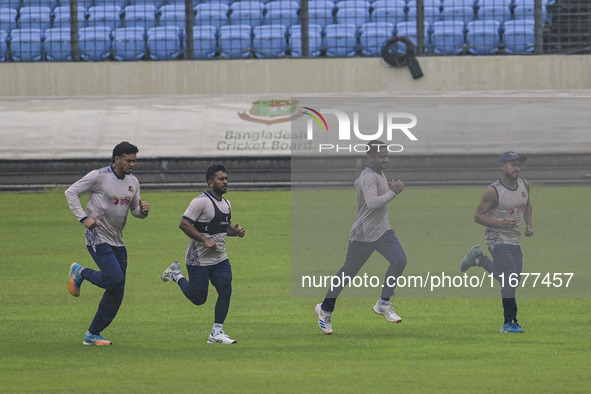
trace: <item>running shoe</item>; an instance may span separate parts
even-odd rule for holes
[[[82,276],[81,278],[80,273],[83,268],[80,264],[72,263],[70,267],[68,282],[68,289],[71,295],[75,297],[79,297],[80,293],[80,287],[83,281]]]
[[[210,334],[207,343],[210,344],[216,343],[225,344],[233,344],[237,343],[237,341],[230,338],[222,331],[221,331],[216,335],[214,335]]]
[[[463,259],[462,259],[460,267],[461,272],[463,272],[467,271],[470,267],[475,266],[477,265],[475,259],[484,254],[480,246],[480,244],[476,244],[471,248]]]
[[[171,263],[168,267],[161,275],[161,280],[164,282],[170,281],[174,281],[174,274],[176,273],[180,273],[180,263],[175,261],[176,262]]]
[[[84,345],[95,346],[105,346],[113,344],[111,343],[113,342],[104,339],[101,335],[97,335],[91,334],[87,332],[84,339],[83,343]]]
[[[383,315],[387,320],[394,323],[398,323],[402,321],[401,316],[397,315],[393,307],[391,302],[388,301],[381,304],[379,300],[373,308],[374,312],[379,315]]]
[[[520,325],[516,322],[512,323],[504,323],[500,331],[502,333],[522,333],[524,332]]]
[[[315,305],[315,312],[318,317],[318,325],[323,333],[328,335],[332,334],[331,313],[333,312],[327,312],[323,310],[320,303]]]

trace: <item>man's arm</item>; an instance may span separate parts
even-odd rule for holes
[[[89,192],[95,187],[97,174],[96,171],[92,171],[76,182],[65,191],[65,195],[69,206],[74,215],[86,228],[91,229],[100,226],[100,223],[96,220],[87,216],[80,202],[80,196]]]
[[[530,186],[528,182],[524,179],[523,180],[525,184],[525,185],[528,192],[528,199],[525,210],[524,211],[524,220],[526,225],[525,234],[526,237],[529,237],[533,235],[532,222],[532,205],[531,205],[529,196],[530,192]]]
[[[492,227],[513,228],[517,223],[517,219],[513,217],[502,220],[493,219],[488,216],[488,212],[497,204],[497,195],[495,189],[492,187],[488,187],[485,191],[474,215],[474,221],[477,223],[487,227]]]
[[[183,217],[180,222],[179,227],[186,235],[192,239],[202,242],[206,248],[210,249],[214,249],[218,245],[216,243],[208,238],[197,230],[192,222],[188,218]]]
[[[227,228],[227,235],[229,236],[233,236],[244,237],[245,233],[245,229],[237,223],[233,226],[230,224]]]
[[[377,179],[373,176],[365,176],[361,179],[361,183],[360,187],[364,197],[366,203],[368,208],[373,210],[378,209],[389,203],[397,194],[392,188],[382,195],[378,196],[377,193]],[[390,186],[392,187],[392,183]]]

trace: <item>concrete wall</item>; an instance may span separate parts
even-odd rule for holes
[[[419,59],[425,77],[414,81],[407,68],[391,68],[379,58],[242,60],[198,61],[73,63],[0,63],[0,96],[8,97],[25,96],[76,96],[226,94],[278,93],[289,94],[374,92],[393,93],[441,92],[452,91],[591,89],[591,55],[553,55],[539,56],[424,57]]]

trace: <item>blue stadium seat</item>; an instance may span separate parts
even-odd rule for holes
[[[52,28],[46,30],[44,34],[45,38],[44,43],[44,51],[46,60],[51,61],[66,61],[71,59],[71,33],[70,28]]]
[[[0,30],[8,32],[16,28],[17,26],[17,21],[18,11],[14,9],[10,8],[0,8]]]
[[[390,38],[394,36],[395,26],[393,23],[385,22],[370,22],[361,26],[359,40],[361,53],[368,56],[380,56],[383,46]]]
[[[253,29],[253,51],[255,55],[260,58],[275,58],[284,56],[287,49],[287,40],[286,36],[287,30],[286,26],[282,25],[261,25],[263,26],[258,26]]]
[[[337,10],[336,16],[336,20],[337,24],[352,24],[358,27],[370,21],[369,8],[352,8],[341,8]]]
[[[96,6],[100,7],[107,6],[116,6],[122,9],[126,6],[127,6],[127,0],[93,0],[93,5]],[[62,1],[64,0],[59,0]]]
[[[195,6],[195,10],[197,13],[205,11],[220,11],[226,13],[228,13],[230,9],[229,5],[224,3],[212,2],[208,2],[210,3],[202,3],[198,4]]]
[[[43,31],[51,27],[51,11],[50,7],[46,6],[28,6],[26,7],[21,7],[19,14],[19,28],[24,29],[38,28]]]
[[[12,59],[15,61],[40,61],[43,57],[42,29],[32,28],[30,29],[15,29],[10,32],[10,43],[12,55]]]
[[[277,10],[292,10],[299,11],[300,7],[300,5],[298,1],[290,0],[275,0],[267,3],[265,9],[266,7],[267,12]]]
[[[403,0],[376,0],[370,5],[374,8],[372,9],[379,8],[406,8],[406,2]]]
[[[308,25],[308,51],[310,57],[316,57],[320,56],[323,48],[322,26],[318,25]],[[301,25],[295,25],[290,28],[289,45],[292,57],[302,57]]]
[[[101,6],[94,6],[89,8],[88,12],[87,27],[98,26],[109,26],[112,30],[117,28],[122,27],[122,19],[121,21],[122,8],[116,5],[105,5]]]
[[[428,7],[424,6],[424,22],[430,24],[430,25],[436,22],[441,20],[441,15],[439,7]],[[407,21],[416,21],[417,16],[416,15],[417,11],[416,7],[408,9],[408,14]]]
[[[418,45],[418,40],[417,25],[416,21],[410,21],[406,22],[399,22],[396,26],[396,35],[406,37],[416,46]],[[430,44],[430,24],[426,23],[424,25],[424,37],[425,43],[424,47],[426,51],[429,48]],[[405,53],[406,49],[406,44],[400,43],[398,47],[401,53]]]
[[[506,21],[503,27],[503,40],[505,47],[505,51],[509,53],[517,53],[521,54],[530,53],[534,51],[535,40],[534,25],[529,24],[525,24],[521,21]]]
[[[528,19],[535,20],[535,8],[533,3],[529,4],[524,3],[515,6],[513,10],[514,20],[522,19]],[[546,7],[542,6],[542,19],[545,24],[548,18],[547,11]]]
[[[461,20],[465,23],[467,23],[474,20],[475,18],[474,8],[467,6],[448,6],[442,8],[441,14],[441,18],[443,21],[450,20]]]
[[[357,49],[357,27],[353,24],[333,24],[325,27],[325,45],[326,55],[330,57],[336,57],[355,56]]]
[[[335,2],[335,7],[338,9],[353,8],[365,8],[369,9],[371,5],[369,1],[365,0],[343,0],[336,3]]]
[[[21,6],[21,0],[0,0],[0,8],[10,8],[16,10],[17,13]]]
[[[48,7],[52,10],[61,3],[60,2],[59,0],[22,0],[21,7],[39,7],[41,6]]]
[[[5,30],[0,30],[0,62],[3,62],[7,60],[9,54],[8,49],[7,41],[8,39],[8,34]]]
[[[59,6],[54,9],[53,14],[53,19],[52,24],[53,28],[70,28],[71,26],[70,10],[69,6]],[[82,8],[77,8],[78,20],[78,27],[81,28],[86,27],[86,11]]]
[[[498,21],[492,20],[478,20],[467,23],[466,28],[466,38],[467,50],[470,54],[479,55],[493,54],[497,52],[501,44],[500,37],[500,29],[501,25]]]
[[[149,4],[154,5],[157,10],[161,7],[168,3],[164,0],[128,0],[127,5],[145,5]],[[59,0],[62,1],[64,0]]]
[[[123,12],[124,20],[123,18],[125,27],[141,27],[145,30],[156,26],[156,9],[155,5],[151,4],[146,4],[144,5],[130,5],[124,8]]]
[[[220,52],[221,56],[228,58],[244,58],[249,57],[251,53],[252,37],[251,38],[252,28],[248,23],[244,25],[234,25],[222,26],[220,29],[219,42]]]
[[[212,58],[216,54],[218,47],[216,35],[217,31],[216,26],[206,25],[201,26],[195,26],[193,29],[193,53],[194,59],[207,59]]]
[[[211,9],[199,9],[198,7],[195,19],[195,26],[215,26],[217,30],[222,26],[228,25],[230,22],[228,16],[228,10],[209,8]],[[206,3],[204,4],[200,4],[197,6],[204,5],[209,5]],[[218,5],[228,7],[227,5],[223,4]]]
[[[186,29],[185,28],[185,9],[184,4],[175,4],[167,4],[161,7],[158,12],[158,26],[175,26],[182,30]]]
[[[462,53],[465,39],[464,36],[464,30],[465,26],[462,20],[453,20],[451,21],[441,21],[433,23],[432,29],[431,40],[434,54],[450,55]]]
[[[373,10],[371,14],[371,22],[381,22],[392,23],[395,25],[406,20],[406,16],[404,8],[397,7],[386,7],[374,5]]]
[[[154,60],[166,60],[179,58],[182,54],[181,37],[182,39],[182,30],[177,26],[172,25],[168,26],[161,26],[148,29],[147,34],[147,45],[150,58]]]
[[[264,3],[257,1],[253,1],[245,0],[232,3],[230,7],[231,11],[229,16],[231,24],[236,25],[249,25],[254,27],[262,24],[263,20]]]
[[[310,25],[319,25],[323,27],[330,24],[334,24],[334,12],[335,4],[330,0],[310,0],[308,4],[308,8],[309,22]]]
[[[502,24],[506,20],[510,20],[511,18],[510,0],[480,0],[477,4],[477,20],[494,19]]]
[[[80,29],[79,32],[79,47],[81,59],[88,61],[101,61],[107,59],[111,56],[112,49],[111,30],[110,26],[106,25],[102,26],[97,25]]]
[[[147,51],[145,35],[145,29],[139,25],[134,27],[127,27],[115,29],[112,34],[113,36],[113,56],[115,60],[139,60],[145,57]]]
[[[286,26],[290,26],[294,25],[299,24],[299,18],[297,9],[289,8],[273,8],[269,10],[268,9],[264,17],[264,23],[269,25],[278,24]]]

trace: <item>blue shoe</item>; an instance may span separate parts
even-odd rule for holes
[[[504,323],[500,331],[502,333],[522,333],[524,332],[520,325],[516,322],[512,323]]]
[[[113,342],[104,339],[101,335],[97,335],[91,334],[87,332],[84,339],[83,344],[86,345],[91,345],[102,346],[111,345],[112,343]]]
[[[80,264],[73,263],[70,267],[68,282],[68,289],[71,295],[75,297],[79,297],[80,293],[80,287],[83,281],[82,277],[80,276],[80,272],[83,268]]]
[[[469,267],[475,266],[477,265],[475,260],[482,255],[483,255],[483,252],[480,246],[480,244],[477,244],[473,246],[472,247],[463,259],[462,259],[460,267],[461,272],[463,272],[467,271]]]

